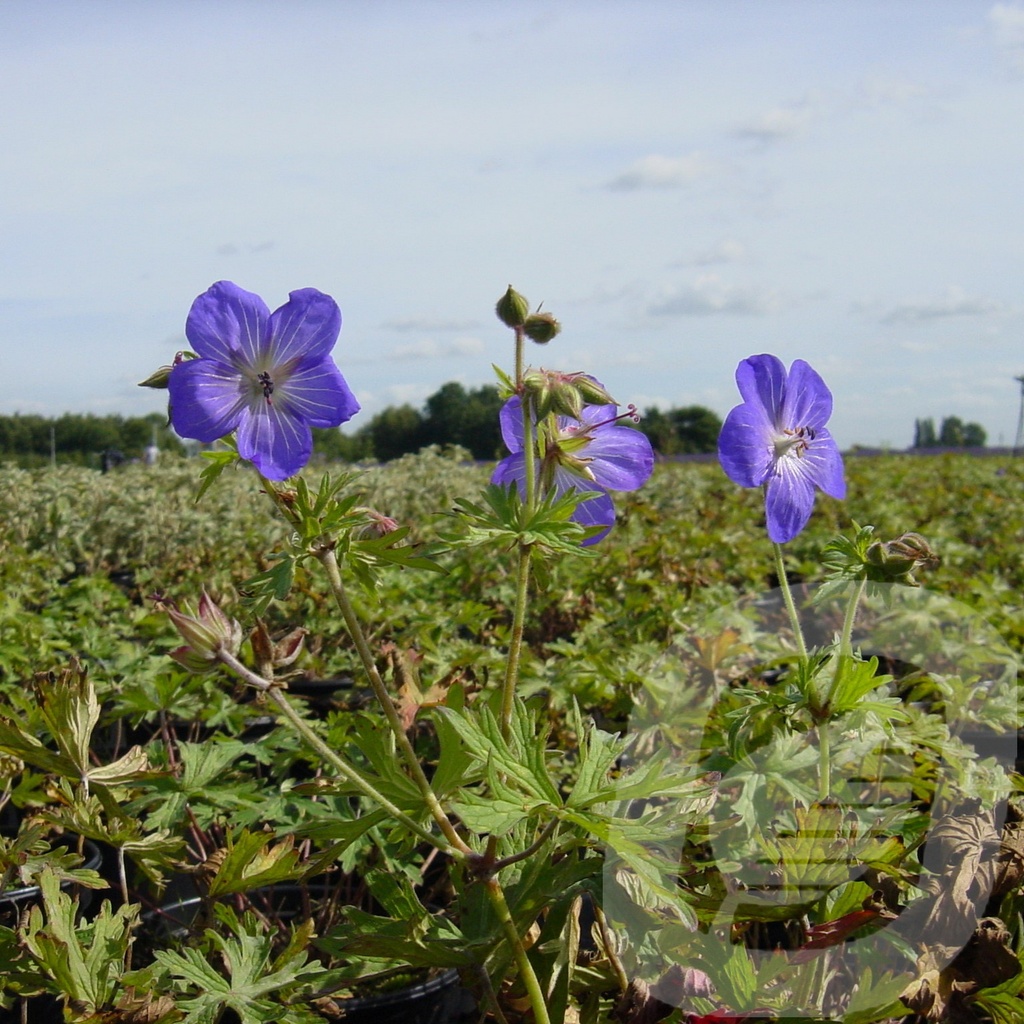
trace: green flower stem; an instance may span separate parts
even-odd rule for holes
[[[243,681],[264,693],[272,700],[281,714],[304,740],[306,744],[328,763],[348,782],[385,811],[394,819],[429,844],[458,859],[465,859],[467,849],[461,841],[458,847],[448,843],[414,820],[379,792],[351,765],[324,742],[290,704],[279,686],[253,672],[227,651],[220,651],[218,658],[225,666]]]
[[[802,629],[786,573],[781,545],[773,542],[776,572],[793,631],[797,648],[801,661],[806,663],[808,655]]]
[[[839,648],[840,657],[852,658],[852,633],[857,611],[866,588],[866,579],[859,580],[849,601],[845,612]]]
[[[534,1017],[534,1024],[551,1024],[544,993],[516,928],[502,890],[496,879],[492,878],[485,882],[486,892],[513,952],[514,958],[525,986]]]
[[[817,729],[819,749],[819,776],[818,795],[819,801],[825,802],[831,795],[831,758],[829,724],[829,719],[819,721]]]
[[[510,735],[523,641],[525,621],[528,605],[530,564],[532,548],[529,544],[520,544],[518,550],[516,589],[511,635],[507,654],[503,683],[500,724],[503,737],[507,740]]]
[[[326,571],[330,586],[378,702],[384,712],[406,765],[431,815],[452,847],[467,855],[473,852],[458,834],[433,791],[414,750],[392,700],[380,676],[372,653],[363,633],[361,625],[343,584],[334,548],[324,548],[316,556]]]

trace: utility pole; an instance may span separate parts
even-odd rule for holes
[[[1024,444],[1024,375],[1013,378],[1021,384],[1021,397],[1017,428],[1013,451],[1014,456],[1021,454]]]

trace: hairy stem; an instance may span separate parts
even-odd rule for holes
[[[243,681],[266,694],[274,703],[281,714],[302,738],[307,745],[336,770],[339,775],[398,822],[426,842],[442,851],[459,859],[464,859],[468,849],[462,841],[456,846],[435,835],[404,812],[389,800],[361,775],[359,771],[325,743],[295,710],[277,685],[253,672],[225,650],[219,653],[219,660]]]
[[[806,663],[808,655],[801,624],[786,574],[781,544],[773,542],[773,546],[775,558],[776,574],[793,631],[798,653],[802,662]]]
[[[471,853],[470,849],[458,834],[436,796],[413,748],[400,717],[377,669],[375,660],[367,642],[360,622],[341,579],[339,566],[333,547],[318,552],[317,558],[325,568],[331,588],[377,700],[386,717],[403,759],[431,815],[450,844],[464,853]]]
[[[510,946],[521,977],[525,986],[534,1017],[534,1024],[551,1024],[545,997],[538,978],[533,968],[514,922],[502,889],[496,879],[492,878],[485,882],[486,892],[493,908],[498,917]]]

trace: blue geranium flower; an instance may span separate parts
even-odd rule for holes
[[[609,490],[627,491],[639,488],[650,478],[653,468],[653,450],[647,437],[641,431],[618,424],[621,418],[615,405],[584,405],[579,418],[550,415],[538,425],[538,479],[543,494],[561,495],[571,490],[600,493],[579,503],[571,518],[586,526],[601,526],[600,532],[584,541],[585,545],[594,544],[608,533],[615,521],[615,509]],[[499,462],[492,477],[492,483],[503,485],[516,482],[520,494],[525,492],[526,476],[523,421],[520,397],[512,396],[499,412],[503,439],[512,454]]]
[[[820,376],[803,360],[794,361],[788,374],[783,364],[776,356],[762,353],[741,361],[735,374],[743,402],[728,414],[719,437],[719,456],[722,467],[731,480],[744,487],[764,486],[768,536],[773,542],[784,543],[793,539],[806,525],[814,505],[815,487],[838,499],[845,497],[843,462],[836,443],[825,426],[832,412],[832,395]]]
[[[330,355],[341,329],[341,312],[333,298],[313,288],[290,292],[289,301],[272,313],[260,297],[222,280],[196,299],[186,321],[186,336],[199,358],[180,362],[172,369],[169,380],[171,425],[180,436],[210,443],[235,432],[239,456],[252,462],[267,479],[282,480],[298,472],[308,461],[312,450],[312,427],[332,428],[350,419],[360,407]]]

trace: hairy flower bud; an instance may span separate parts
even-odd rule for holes
[[[922,569],[936,568],[940,561],[938,556],[924,537],[916,533],[908,532],[891,541],[876,541],[869,545],[865,553],[865,560],[876,570],[874,574],[885,580],[912,586],[918,585],[912,573]]]
[[[394,532],[400,528],[397,521],[369,507],[358,510],[367,516],[369,521],[356,531],[356,538],[364,540],[374,540]]]
[[[185,641],[186,645],[171,652],[171,656],[191,672],[200,673],[212,670],[216,665],[222,652],[237,655],[243,636],[240,624],[226,616],[204,590],[200,598],[197,612],[193,613],[186,604],[184,611],[165,599],[159,599],[176,629]]]
[[[615,405],[615,401],[600,382],[588,375],[580,372],[570,373],[542,369],[536,370],[530,369],[524,376],[524,396],[531,400],[538,420],[550,414],[568,416],[579,420],[585,405]]]
[[[527,337],[539,344],[547,344],[561,331],[561,325],[551,313],[535,313],[528,316],[523,324],[523,330]]]
[[[523,326],[528,317],[529,309],[528,299],[517,293],[510,284],[505,294],[498,300],[495,310],[498,317],[505,325],[513,328]]]

